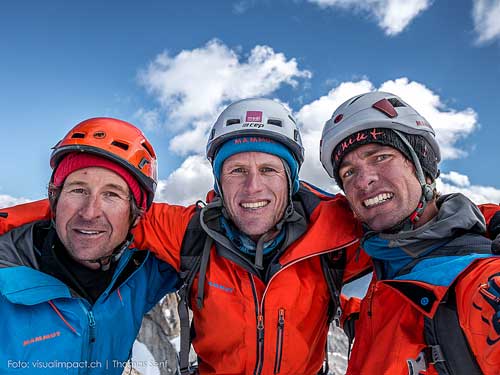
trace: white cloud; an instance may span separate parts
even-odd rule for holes
[[[440,178],[442,179],[440,180],[448,181],[454,185],[457,186],[461,187],[465,187],[470,186],[470,182],[468,176],[466,176],[454,171],[449,172],[451,173],[441,173]]]
[[[175,204],[187,205],[195,202],[200,199],[205,200],[206,194],[213,186],[213,178],[211,166],[204,156],[198,155],[194,155],[187,158],[178,169],[173,172],[166,180],[160,180],[155,197],[155,201],[164,202]]]
[[[379,25],[385,32],[389,36],[395,35],[403,31],[412,21],[416,17],[422,12],[431,6],[432,0],[307,0],[310,2],[315,3],[322,7],[335,7],[347,9],[351,9],[358,12],[367,13],[376,19]]]
[[[0,194],[0,208],[4,208],[9,207],[20,204],[26,203],[32,200],[25,198],[22,198],[24,197],[18,198],[3,194]]]
[[[494,39],[500,38],[500,0],[473,0],[473,9],[472,13],[475,31],[478,35],[477,41],[480,43],[488,42]]]
[[[170,132],[178,135],[172,139],[170,146],[173,151],[183,155],[194,152],[202,152],[205,144],[208,129],[224,105],[233,101],[244,98],[268,95],[285,84],[295,87],[298,83],[297,79],[312,77],[308,70],[300,70],[295,59],[287,59],[284,54],[275,52],[271,47],[258,45],[253,48],[244,61],[235,50],[231,49],[218,40],[211,40],[205,46],[191,50],[184,50],[172,57],[167,51],[158,55],[148,68],[139,74],[140,82],[159,102],[165,118],[163,122]],[[150,123],[159,118],[157,113],[142,109],[137,114],[140,118],[144,117]]]
[[[491,203],[500,203],[500,189],[493,187],[487,186],[471,185],[468,177],[452,170],[449,174],[442,174],[440,178],[437,179],[437,190],[444,194],[459,192],[464,194],[476,204]]]

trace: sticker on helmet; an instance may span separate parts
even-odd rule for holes
[[[246,122],[262,122],[262,111],[247,111],[246,114]]]

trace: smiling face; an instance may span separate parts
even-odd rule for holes
[[[380,231],[390,229],[407,217],[416,209],[422,193],[422,189],[415,174],[413,164],[404,157],[402,153],[394,148],[376,143],[371,143],[359,147],[348,153],[343,159],[339,171],[339,175],[342,181],[345,194],[356,216],[373,230]]]
[[[55,223],[58,236],[72,258],[78,262],[90,268],[97,269],[100,265],[88,261],[112,254],[113,250],[125,241],[130,227],[130,193],[127,183],[117,174],[107,169],[95,167],[90,167],[75,171],[66,178],[57,202]]]
[[[233,155],[224,161],[221,172],[221,185],[225,206],[231,219],[239,230],[251,237],[254,241],[274,227],[283,216],[287,204],[288,190],[288,184],[285,169],[280,158],[274,155],[258,152],[246,152]]]

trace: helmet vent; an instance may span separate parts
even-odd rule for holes
[[[128,150],[129,146],[126,144],[122,142],[116,141],[114,141],[110,144],[112,145],[120,148],[126,151]]]
[[[153,159],[155,156],[154,152],[152,151],[152,147],[146,142],[144,142],[141,144],[143,147],[148,153]]]
[[[226,122],[226,126],[235,125],[233,124],[238,124],[240,123],[240,119],[228,119]]]
[[[353,99],[349,104],[350,105],[351,105],[363,96],[366,94],[361,94],[354,98]]]
[[[294,118],[290,115],[288,115],[288,117],[296,126],[296,122]]]
[[[71,137],[72,139],[77,138],[85,138],[85,133],[74,133]]]
[[[388,100],[393,106],[394,107],[406,107],[406,105],[398,99],[396,98],[389,98]]]
[[[282,127],[282,122],[281,120],[269,119],[268,118],[267,124],[273,125],[277,126]]]
[[[299,133],[297,129],[295,129],[294,132],[294,140],[297,141],[299,140]]]

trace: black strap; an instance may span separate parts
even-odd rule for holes
[[[211,247],[213,243],[213,239],[207,235],[205,242],[202,255],[199,273],[198,288],[197,303],[198,309],[201,309],[203,306],[204,291],[206,275]]]
[[[189,355],[191,343],[190,336],[189,302],[189,297],[192,284],[201,264],[201,256],[197,256],[193,257],[191,266],[185,273],[181,272],[180,275],[184,282],[178,292],[179,298],[178,307],[178,311],[180,323],[180,341],[179,364],[181,375],[188,375],[193,373],[189,362]]]
[[[344,248],[334,254],[329,253],[320,256],[320,259],[324,275],[331,297],[329,306],[328,317],[328,324],[335,320],[337,321],[337,327],[338,325],[338,320],[341,314],[340,293],[342,285],[343,275],[346,262],[346,254]]]
[[[445,301],[440,304],[433,319],[425,318],[424,325],[424,333],[426,342],[428,346],[424,351],[426,363],[433,364],[439,375],[456,375],[460,374],[475,375],[481,375],[482,373],[473,353],[461,328],[459,321],[456,304],[456,297],[452,286]]]

